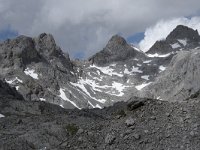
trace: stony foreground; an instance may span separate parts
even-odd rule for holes
[[[59,112],[57,106],[49,108],[50,113],[49,114],[46,107],[43,112],[42,105],[46,105],[43,103],[39,104],[39,107],[35,107],[35,104],[29,106],[33,109],[40,108],[36,115],[33,111],[29,113],[20,112],[20,105],[18,105],[17,115],[13,114],[8,115],[0,119],[0,149],[5,150],[25,150],[36,149],[40,150],[75,149],[95,149],[103,150],[101,149],[127,150],[125,149],[135,150],[142,149],[140,150],[182,149],[186,150],[187,149],[196,150],[200,149],[199,136],[200,114],[199,110],[200,104],[198,99],[192,99],[180,103],[176,102],[171,103],[157,100],[132,98],[129,102],[116,103],[114,106],[106,108],[102,110],[98,109],[88,110],[68,110],[60,109]],[[7,105],[7,109],[11,106]]]

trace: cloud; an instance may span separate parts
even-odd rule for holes
[[[189,19],[184,17],[180,17],[182,18],[175,18],[167,20],[162,20],[158,22],[153,26],[150,27],[146,29],[145,33],[145,37],[144,38],[139,44],[140,49],[146,52],[147,51],[148,51],[151,46],[157,41],[160,40],[165,39],[174,28],[178,25],[183,25],[187,26],[196,30],[197,29],[199,33],[200,31],[200,17],[193,17]]]
[[[7,26],[11,26],[12,30],[16,31],[20,34],[24,34],[30,36],[36,36],[41,33],[44,32],[50,33],[54,35],[56,41],[61,48],[69,53],[73,57],[78,54],[81,54],[85,58],[90,56],[103,48],[111,36],[118,33],[126,38],[138,32],[143,32],[148,27],[158,20],[162,19],[166,19],[170,17],[190,16],[197,15],[200,10],[200,0],[167,0],[139,0],[141,1],[133,0],[61,0],[0,0],[0,18],[1,22],[0,26],[0,30],[4,29]]]

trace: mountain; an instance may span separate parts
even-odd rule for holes
[[[200,41],[200,37],[197,30],[193,30],[193,29],[186,27],[188,26],[178,25],[166,38],[165,40],[157,41],[147,52],[150,56],[163,55],[169,55],[173,54],[178,51],[183,50],[187,50],[195,48],[199,46]]]
[[[169,47],[171,44],[171,48],[166,52],[173,56],[172,59],[169,59],[169,64],[165,72],[164,72],[159,76],[156,79],[145,91],[147,91],[141,94],[147,93],[146,97],[147,96],[153,96],[151,97],[167,100],[179,101],[188,99],[189,97],[197,94],[200,88],[198,85],[199,77],[198,79],[199,66],[198,68],[199,62],[199,51],[200,37],[197,30],[196,31],[185,26],[179,25],[167,36],[166,40],[160,42],[163,43]],[[156,47],[158,46],[157,41],[148,52],[149,53],[154,52],[159,53],[163,53],[162,48]],[[175,45],[177,45],[175,49]]]
[[[91,61],[92,64],[95,64],[100,66],[103,65],[110,63],[121,61],[123,61],[127,60],[131,58],[136,58],[138,57],[143,58],[141,57],[145,58],[145,54],[142,53],[134,48],[125,41],[125,39],[118,35],[114,35],[109,41],[106,46],[103,50],[97,53],[88,60]]]
[[[200,149],[198,128],[200,124],[199,118],[200,98],[199,74],[200,56],[200,38],[198,32],[185,26],[179,25],[164,40],[156,42],[146,54],[132,45],[127,43],[124,38],[118,35],[111,37],[104,49],[99,52],[88,59],[83,61],[70,59],[68,54],[63,52],[56,44],[52,35],[44,33],[34,38],[24,36],[20,36],[15,39],[3,41],[0,45],[0,149],[6,150],[17,149],[37,149],[41,150],[60,149],[138,149]]]
[[[1,79],[8,83],[13,87],[15,87],[25,100],[30,101],[45,101],[66,108],[76,108],[80,109],[85,108],[101,108],[112,105],[117,102],[122,101],[126,101],[133,96],[145,96],[144,89],[157,82],[158,79],[169,65],[173,57],[180,51],[190,51],[190,49],[198,48],[199,44],[199,37],[198,32],[185,26],[179,25],[171,32],[165,40],[157,41],[146,54],[131,44],[128,44],[124,38],[118,35],[114,35],[108,42],[105,48],[89,58],[90,59],[84,61],[74,60],[70,60],[69,55],[61,50],[56,44],[52,35],[44,33],[35,38],[20,36],[17,38],[12,40],[8,40],[0,44],[0,52],[1,56],[0,63],[0,75]]]

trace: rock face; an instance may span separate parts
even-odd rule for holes
[[[48,102],[60,105],[62,103],[62,105],[69,102],[62,102],[64,100],[59,97],[59,90],[62,83],[63,82],[77,81],[76,80],[75,74],[72,74],[73,70],[73,65],[69,58],[68,54],[63,53],[61,49],[56,45],[52,35],[43,33],[38,37],[34,39],[29,37],[24,36],[20,36],[15,39],[11,40],[7,40],[0,44],[0,74],[1,78],[14,87],[23,95],[24,99],[34,101],[47,100]],[[71,103],[69,107],[74,107]]]
[[[199,46],[200,38],[200,37],[197,30],[194,30],[185,26],[181,25],[179,25],[167,36],[166,40],[158,41],[151,47],[147,53],[148,54],[156,54],[154,53],[160,54],[164,54],[175,53],[176,51],[192,49],[197,47]]]
[[[186,26],[180,25],[178,25],[168,36],[166,39],[168,41],[173,41],[179,39],[186,39],[191,42],[198,42],[200,41],[200,37],[198,31],[196,30],[194,30]]]
[[[125,40],[125,39],[118,35],[114,35],[109,41],[105,48],[101,51],[90,58],[89,59],[92,63],[93,64],[99,65],[101,66],[106,64],[115,62],[119,61],[123,61],[127,60],[131,58],[138,57],[137,55],[140,55],[140,57],[145,57],[145,55],[143,53],[139,52],[129,45]]]
[[[152,83],[146,91],[153,94],[155,98],[159,97],[160,99],[167,100],[174,100],[179,101],[184,100],[195,94],[200,90],[200,85],[199,87],[198,81],[200,81],[200,71],[199,67],[200,63],[200,49],[195,49],[197,50],[185,51],[180,52],[175,56],[174,56],[170,64],[166,70],[162,75],[158,77],[154,83]]]

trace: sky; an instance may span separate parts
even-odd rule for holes
[[[195,29],[199,29],[200,15],[200,0],[120,0],[0,0],[0,41],[4,40],[7,38],[13,38],[19,35],[25,35],[35,37],[44,32],[49,33],[53,35],[57,43],[64,51],[69,53],[71,58],[80,58],[85,59],[103,49],[108,41],[113,35],[118,34],[126,38],[128,42],[135,44],[144,51],[147,51],[153,44],[157,40],[163,39],[179,24],[187,25]]]

